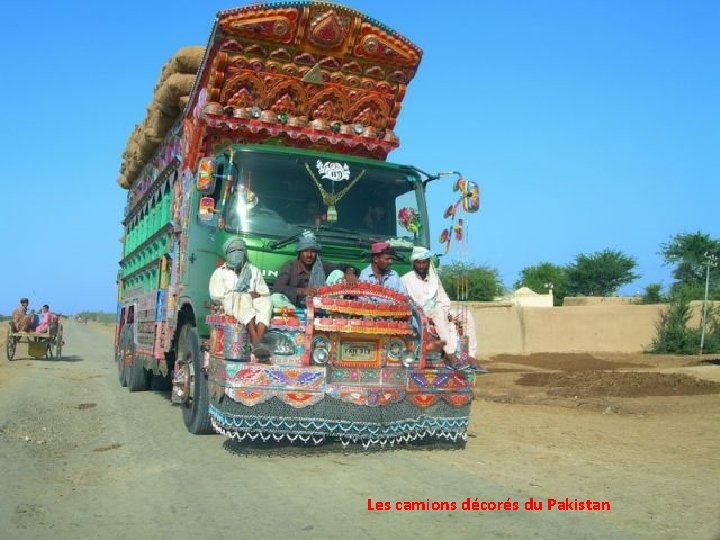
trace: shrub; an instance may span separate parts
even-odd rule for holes
[[[686,295],[676,295],[671,298],[667,309],[662,313],[656,326],[657,334],[648,350],[653,353],[688,354],[695,354],[699,353],[702,330],[700,327],[689,327],[688,323],[691,317],[690,297]],[[711,307],[707,311],[703,353],[720,353],[720,314],[716,309]]]
[[[640,304],[658,304],[663,302],[663,298],[661,293],[662,285],[659,283],[651,283],[646,286],[643,294],[640,299]]]

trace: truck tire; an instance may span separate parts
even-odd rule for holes
[[[127,368],[128,373],[127,376],[127,387],[130,392],[142,391],[147,389],[147,379],[146,372],[143,366],[142,360],[138,359],[135,354],[133,354],[133,364]],[[132,349],[134,353],[134,345]]]
[[[132,365],[125,364],[125,371],[126,385],[131,393],[147,389],[147,377],[142,360],[138,359],[135,353],[134,333],[132,325],[129,324],[125,326],[126,332],[126,339],[125,354],[132,354]]]
[[[178,340],[178,352],[176,361],[188,365],[190,397],[181,405],[184,424],[189,432],[193,434],[205,434],[213,432],[209,414],[209,398],[206,373],[202,371],[202,361],[200,351],[200,341],[197,329],[189,323],[185,323],[181,328]]]
[[[122,388],[123,387],[127,387],[127,369],[124,360],[124,356],[127,345],[127,326],[124,326],[121,331],[118,341],[118,347],[116,351],[116,360],[118,372],[118,380]]]

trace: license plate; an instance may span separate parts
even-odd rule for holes
[[[340,359],[342,362],[361,363],[375,362],[377,358],[378,346],[376,342],[360,342],[355,341],[351,342],[342,342]]]

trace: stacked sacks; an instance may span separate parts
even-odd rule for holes
[[[137,124],[129,138],[123,154],[118,184],[128,190],[144,166],[153,156],[157,148],[182,112],[188,101],[188,97],[204,54],[204,47],[193,46],[180,49],[162,68],[160,78],[154,90],[153,99],[147,109],[147,114],[142,124]]]

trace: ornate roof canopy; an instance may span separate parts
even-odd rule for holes
[[[335,151],[383,159],[399,143],[393,131],[407,85],[414,76],[422,55],[421,49],[391,29],[355,10],[325,2],[284,2],[257,4],[219,12],[191,94],[186,115],[202,116],[211,128],[227,131],[253,142],[280,140],[286,145],[319,147]]]

